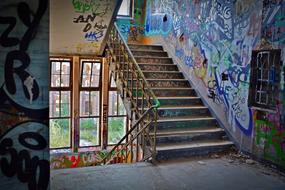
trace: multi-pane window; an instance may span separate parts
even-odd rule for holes
[[[50,148],[57,148],[70,147],[71,143],[70,138],[71,140],[71,88],[72,90],[71,81],[71,71],[72,65],[70,59],[51,59],[50,64],[50,68],[51,77],[50,84],[49,101],[50,135]]]
[[[276,101],[278,98],[280,78],[280,74],[281,70],[280,69],[281,63],[280,59],[281,54],[281,50],[261,50],[252,52],[251,71],[250,85],[249,100],[249,105],[251,106],[268,109],[275,110],[276,108]]]
[[[80,141],[79,143],[80,147],[93,146],[99,145],[100,125],[100,97],[101,93],[100,89],[101,85],[101,62],[94,60],[81,60],[81,71],[80,94],[80,127],[79,125],[80,130],[79,135],[80,133]]]
[[[106,78],[102,76],[102,59],[97,58],[91,59],[71,57],[69,58],[51,58],[50,61],[50,108],[49,118],[50,120],[50,149],[63,149],[61,150],[55,150],[52,152],[65,151],[72,151],[85,150],[85,146],[89,151],[91,147],[97,149],[101,143],[112,145],[116,144],[125,134],[127,130],[128,123],[126,112],[122,100],[119,95],[114,80],[109,80],[108,84]],[[102,77],[106,80],[104,84],[108,86],[108,91],[106,87],[102,92]],[[108,108],[107,122],[102,114]],[[106,121],[109,129],[101,132],[101,127],[106,126]],[[102,105],[103,99],[106,104],[108,98],[108,107]],[[104,125],[100,126],[103,121]],[[104,69],[108,69],[106,66]]]
[[[121,98],[118,93],[116,87],[116,85],[112,77],[109,78],[111,78],[109,88],[109,101],[108,120],[108,144],[115,144],[125,135],[127,126],[127,120],[126,111]]]

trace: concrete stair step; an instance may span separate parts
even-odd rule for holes
[[[193,96],[189,96],[173,97],[169,96],[171,97],[157,97],[157,98],[159,101],[161,106],[187,106],[203,105],[202,101],[199,97]],[[141,98],[138,98],[138,105],[141,105]],[[144,102],[145,104],[146,106],[146,102]]]
[[[129,48],[132,50],[138,50],[136,49],[145,50],[163,50],[163,47],[160,45],[149,45],[133,44],[128,44]]]
[[[142,71],[146,79],[147,78],[151,78],[168,79],[184,79],[184,77],[182,73],[178,71],[146,71],[144,70]]]
[[[198,129],[200,128],[194,129],[190,128],[186,129],[178,129],[158,130],[156,134],[156,136],[157,144],[172,143],[190,142],[194,141],[207,140],[221,140],[225,134],[224,130],[218,127],[206,127],[208,128],[204,128]],[[150,134],[153,135],[153,133]]]
[[[205,116],[203,117],[199,116],[192,117],[189,116],[185,117],[174,117],[176,118],[170,117],[162,117],[158,119],[157,124],[157,130],[161,130],[178,129],[189,129],[189,128],[193,129],[197,129],[206,128],[210,126],[217,126],[217,122],[216,119],[211,116]]]
[[[177,65],[171,64],[161,64],[145,63],[138,63],[139,66],[141,70],[156,71],[178,71],[178,69]]]
[[[190,87],[190,82],[189,84],[188,80],[184,79],[153,79],[147,78],[149,79],[145,79],[147,80],[149,85],[151,86],[149,87]],[[136,83],[136,80],[133,80],[133,84],[135,87]],[[128,82],[131,83],[131,81]]]
[[[173,106],[165,107],[167,106],[162,106],[158,108],[158,114],[159,118],[164,117],[173,117],[171,118],[179,117],[196,116],[211,116],[211,115],[208,108],[204,106]]]
[[[205,155],[210,153],[228,151],[231,146],[232,148],[233,144],[231,141],[223,140],[203,140],[201,141],[186,142],[178,143],[170,143],[158,144],[157,147],[157,155],[156,159],[159,160],[174,159],[172,158],[187,157],[201,155]]]
[[[161,97],[174,96],[178,97],[183,96],[197,96],[197,95],[194,89],[189,87],[171,87],[154,87],[156,88],[151,88],[156,96]]]
[[[137,56],[155,57],[168,57],[168,56],[167,52],[154,50],[149,51],[151,50],[135,49],[137,50],[131,50],[133,55],[136,57]]]
[[[173,63],[173,62],[172,58],[166,57],[162,57],[146,56],[134,56],[137,63],[142,63],[157,64],[168,64],[172,65]]]

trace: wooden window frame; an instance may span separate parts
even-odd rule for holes
[[[72,102],[73,98],[72,94],[73,88],[72,77],[73,79],[73,61],[71,58],[67,57],[51,57],[49,63],[49,77],[50,75],[49,82],[49,96],[51,91],[59,92],[60,96],[60,102],[61,100],[61,92],[64,91],[69,91],[70,93],[70,102],[69,117],[50,117],[50,113],[49,116],[49,120],[52,119],[69,119],[70,124],[69,129],[70,127],[69,142],[69,146],[65,147],[61,147],[51,148],[49,144],[49,148],[52,150],[61,149],[70,149],[72,145],[72,135],[73,125],[72,114],[73,106]],[[69,85],[68,87],[54,87],[51,85],[52,81],[52,63],[55,62],[60,62],[62,65],[62,62],[70,62]],[[61,79],[61,67],[60,69],[60,81]],[[61,113],[61,109],[60,107],[60,111]],[[60,105],[61,107],[61,102]]]
[[[101,119],[102,111],[101,107],[102,103],[102,81],[103,67],[103,63],[101,59],[85,58],[84,57],[79,59],[81,60],[79,61],[80,65],[80,74],[79,93],[79,100],[77,101],[80,101],[80,92],[84,91],[89,92],[89,100],[90,98],[90,93],[93,91],[98,91],[99,93],[99,106],[100,104],[99,111],[99,115],[97,116],[81,116],[80,113],[81,113],[80,106],[79,107],[79,120],[82,118],[98,118],[99,120],[98,133],[97,131],[98,137],[98,143],[97,145],[85,146],[80,146],[80,120],[79,123],[78,129],[79,127],[78,134],[79,138],[78,143],[78,147],[80,148],[97,147],[101,146],[101,139],[102,141],[101,132]],[[93,63],[100,63],[100,70],[99,83],[98,87],[83,87],[82,83],[83,79],[83,64],[87,62],[92,64],[93,67]],[[92,73],[92,69],[91,67],[90,80],[90,86],[91,84]]]
[[[110,113],[108,113],[108,122],[110,117],[117,118],[124,118],[126,119],[125,134],[126,134],[128,130],[129,122],[127,113],[124,115],[120,115],[118,114],[119,110],[119,102],[120,94],[119,96],[117,87],[113,87],[111,86],[112,82],[112,75],[113,74],[109,73],[109,77],[108,92],[108,105],[109,103],[109,98],[110,92],[116,92],[117,104],[116,111],[117,109],[117,114],[115,115],[110,115]],[[107,141],[109,146],[112,146],[116,144],[113,143],[109,143],[108,139],[109,139],[107,136]],[[108,125],[108,129],[109,129],[109,125]],[[109,133],[109,132],[108,130],[108,135]],[[107,123],[109,124],[109,122]]]

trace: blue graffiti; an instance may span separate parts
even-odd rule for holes
[[[88,41],[94,41],[98,42],[98,41],[102,36],[103,38],[103,32],[101,31],[97,32],[90,32],[85,34],[85,39]]]

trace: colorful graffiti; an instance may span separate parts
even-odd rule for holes
[[[118,18],[117,23],[123,36],[128,43],[133,43],[150,44],[152,41],[151,37],[146,36],[147,31],[146,33],[147,28],[145,27],[146,25],[146,10],[148,10],[148,0],[136,0],[138,1],[134,1],[134,13],[133,18],[127,18],[119,19]]]
[[[50,168],[53,169],[74,168],[81,167],[84,167],[102,165],[103,163],[102,161],[108,153],[109,150],[102,150],[98,151],[91,151],[76,153],[65,153],[51,154],[51,158],[50,161],[51,163]],[[126,153],[125,149],[118,154],[115,156],[110,160],[110,164],[123,163],[128,162],[126,163],[131,163],[131,157],[130,152]]]
[[[254,116],[255,114],[255,133],[256,145],[263,150],[263,153],[265,158],[273,161],[283,166],[285,166],[285,127],[281,125],[280,118],[280,113],[264,113],[260,111],[255,111]],[[279,104],[278,112],[280,112],[279,109],[281,109],[282,104]]]
[[[79,24],[83,26],[82,31],[84,35],[84,39],[87,41],[94,42],[98,42],[103,36],[107,28],[107,26],[104,20],[104,17],[109,14],[111,10],[109,1],[108,0],[103,3],[95,0],[91,0],[87,1],[83,0],[73,0],[72,3],[74,9],[76,13],[80,13],[77,17],[73,18],[73,23],[75,24]]]
[[[263,11],[262,32],[262,36],[270,42],[275,45],[279,44],[280,45],[284,46],[285,44],[285,2],[281,0],[264,0]]]
[[[18,0],[2,0],[0,3],[0,26],[0,44],[1,48],[0,55],[0,161],[0,184],[7,184],[0,188],[3,189],[12,188],[21,190],[20,186],[24,186],[28,189],[32,190],[39,189],[48,189],[49,183],[49,161],[48,138],[48,51],[48,6],[48,0],[28,1],[23,2]],[[3,179],[6,183],[1,183]]]
[[[51,163],[50,168],[53,169],[71,168],[82,167],[93,166],[97,165],[100,161],[101,160],[100,156],[101,155],[94,152],[86,152],[84,153],[70,154],[65,154],[51,155],[51,159],[50,161]]]
[[[228,122],[233,129],[239,128],[250,139],[255,129],[256,143],[264,146],[264,157],[284,166],[284,136],[285,116],[284,111],[285,107],[284,100],[285,95],[284,84],[284,64],[280,69],[280,93],[276,95],[276,101],[279,107],[278,113],[265,112],[264,118],[260,119],[256,119],[254,113],[258,112],[248,106],[249,85],[250,79],[252,50],[261,49],[280,49],[285,54],[284,38],[285,22],[285,1],[279,0],[265,0],[261,1],[253,0],[248,1],[240,0],[236,0],[224,1],[220,0],[190,1],[180,1],[157,0],[149,2],[151,9],[147,10],[146,25],[146,35],[161,35],[169,47],[175,54],[176,58],[180,60],[184,64],[183,68],[196,78],[203,82],[204,86],[198,88],[206,88],[208,92],[208,98],[212,99],[214,103],[224,106]],[[171,29],[155,21],[155,26],[151,28],[151,22],[157,18],[161,23],[171,21]]]
[[[166,1],[158,0],[150,3],[152,8],[147,14],[148,15],[146,23],[151,23],[151,21],[161,15],[160,21],[167,23],[169,19],[171,26],[171,31],[168,25],[164,27],[160,26],[160,31],[149,26],[149,35],[158,34],[163,35],[165,40],[173,47],[176,55],[189,69],[193,70],[196,77],[202,80],[209,93],[208,96],[213,99],[216,103],[223,103],[227,109],[226,113],[229,121],[233,127],[239,127],[246,135],[251,135],[253,126],[251,110],[247,107],[247,100],[249,83],[251,50],[256,46],[260,38],[260,31],[262,11],[262,2],[258,1],[252,1],[245,3],[242,1],[223,1],[219,0],[209,1]],[[254,25],[250,24],[254,22]]]

